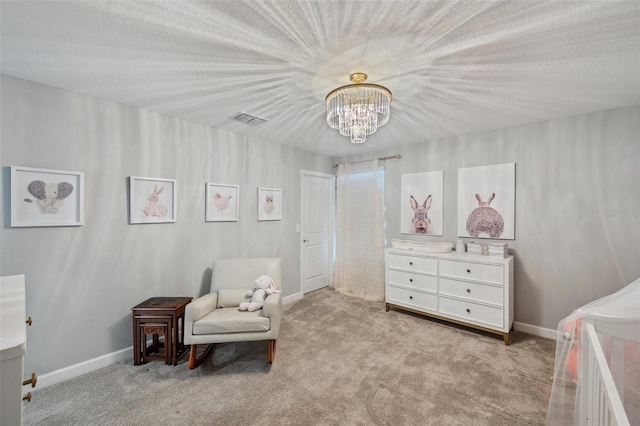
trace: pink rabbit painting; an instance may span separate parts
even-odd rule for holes
[[[476,192],[475,197],[479,204],[479,207],[475,208],[469,215],[466,222],[466,228],[469,235],[476,237],[483,233],[488,234],[489,237],[496,238],[502,234],[504,229],[504,222],[502,217],[498,211],[488,205],[495,199],[495,193],[491,194],[486,202]]]
[[[428,234],[431,221],[427,215],[430,208],[432,204],[432,194],[430,194],[420,206],[415,198],[410,194],[410,203],[412,208],[414,212],[414,216],[412,220],[413,227],[416,234]]]
[[[167,212],[167,210],[159,201],[159,194],[161,194],[164,188],[164,185],[158,189],[158,185],[155,185],[153,193],[148,197],[148,201],[146,207],[143,209],[141,209],[146,216],[158,217],[163,218]]]

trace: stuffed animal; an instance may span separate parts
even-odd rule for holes
[[[269,295],[280,292],[277,288],[272,278],[266,275],[261,275],[254,283],[254,288],[248,292],[247,291],[246,297],[251,297],[250,302],[241,302],[239,306],[239,310],[252,312],[262,308],[265,299]]]
[[[582,318],[577,318],[577,319],[569,321],[563,327],[565,332],[563,336],[565,340],[571,341],[571,346],[566,358],[566,369],[573,380],[577,380],[579,373],[581,353],[581,342],[580,342],[582,322]]]

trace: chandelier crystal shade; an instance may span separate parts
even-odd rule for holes
[[[327,122],[330,127],[339,130],[340,134],[350,137],[352,143],[362,143],[366,140],[366,136],[371,134],[388,122],[390,114],[390,104],[392,97],[390,90],[380,85],[365,83],[367,75],[363,73],[354,73],[349,77],[353,84],[340,87],[330,92],[326,97],[325,102],[327,110]]]

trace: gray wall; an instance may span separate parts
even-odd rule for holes
[[[395,150],[339,159],[343,162],[401,153],[403,159],[386,161],[385,181],[386,237],[389,246],[392,238],[456,242],[457,236],[456,210],[457,206],[457,168],[516,162],[516,225],[515,240],[508,240],[511,254],[515,255],[515,319],[520,322],[552,329],[574,309],[602,296],[612,293],[640,277],[640,106],[629,107],[419,144]],[[444,171],[444,237],[420,237],[400,234],[400,204],[400,184],[402,174],[440,170]]]
[[[171,295],[199,296],[208,287],[212,262],[217,258],[261,256],[283,257],[283,295],[296,294],[300,288],[299,234],[294,231],[300,219],[300,169],[332,173],[332,159],[312,153],[62,90],[3,76],[1,83],[1,162],[3,169],[3,195],[0,275],[26,274],[27,288],[27,313],[35,319],[28,331],[28,349],[24,370],[44,374],[131,346],[131,307],[152,296]],[[8,167],[12,165],[78,171],[85,172],[85,225],[81,227],[9,228]],[[127,176],[177,178],[178,203],[177,224],[129,225],[127,221]],[[239,222],[204,222],[205,181],[240,185]],[[283,196],[283,221],[257,222],[257,187],[281,188]]]

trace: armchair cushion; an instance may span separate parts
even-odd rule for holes
[[[223,308],[238,307],[241,302],[246,302],[250,300],[250,297],[247,297],[247,293],[251,290],[249,289],[218,289],[218,299],[217,308]]]
[[[270,319],[262,315],[262,310],[258,310],[253,312],[247,312],[239,311],[236,306],[229,308],[220,308],[216,309],[193,324],[193,335],[200,335],[230,333],[259,332],[267,332],[270,328]]]

